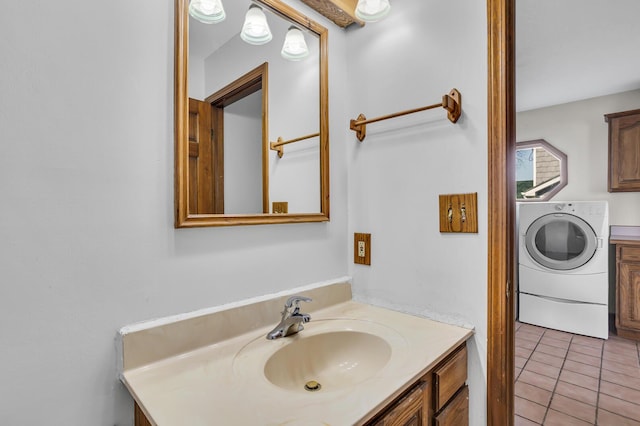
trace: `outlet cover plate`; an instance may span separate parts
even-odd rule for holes
[[[354,233],[354,263],[358,264],[369,265],[371,264],[371,234],[367,233]],[[364,248],[362,247],[364,244]]]

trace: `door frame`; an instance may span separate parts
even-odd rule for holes
[[[487,425],[511,426],[514,422],[514,291],[513,287],[515,234],[515,46],[515,0],[487,0],[488,66],[488,249],[487,359]]]

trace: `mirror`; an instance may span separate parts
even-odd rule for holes
[[[176,0],[175,105],[175,227],[217,226],[328,221],[329,217],[329,172],[327,30],[289,6],[277,0],[236,0],[223,2],[227,19],[217,24],[204,24],[188,14],[188,0]],[[249,5],[258,5],[263,10],[272,34],[272,40],[262,45],[248,44],[239,36]],[[296,61],[285,59],[280,53],[286,36],[292,26],[301,31],[309,50],[308,56]]]
[[[516,201],[548,201],[563,188],[567,185],[567,156],[562,152],[544,140],[541,139],[516,143]]]

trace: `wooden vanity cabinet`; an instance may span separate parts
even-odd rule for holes
[[[635,244],[616,243],[616,329],[619,336],[636,340],[640,340],[640,244],[636,242]]]
[[[605,115],[605,121],[609,123],[609,157],[608,192],[621,192],[640,191],[640,109],[633,110],[615,113]]]
[[[384,411],[384,414],[368,425],[377,426],[421,426],[429,424],[428,420],[430,415],[429,410],[430,392],[431,388],[428,382],[422,380]]]
[[[135,404],[134,409],[134,425],[137,426],[152,426],[151,422],[149,421],[138,404],[134,403]]]
[[[463,426],[468,425],[469,418],[468,407],[468,387],[465,383],[467,376],[467,353],[466,344],[462,344],[451,354],[425,375],[407,391],[378,414],[374,419],[367,423],[367,426]]]

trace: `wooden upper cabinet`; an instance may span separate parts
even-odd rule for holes
[[[605,115],[605,121],[609,123],[609,159],[608,192],[625,192],[640,191],[640,109],[633,110],[615,113]]]

